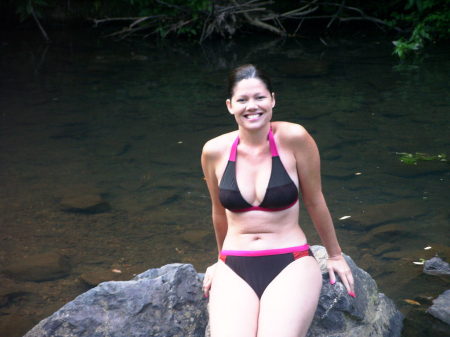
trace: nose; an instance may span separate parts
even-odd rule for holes
[[[247,102],[247,105],[246,109],[250,111],[256,110],[257,109],[257,105],[255,100],[251,99]]]

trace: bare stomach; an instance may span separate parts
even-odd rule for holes
[[[289,247],[302,245],[308,242],[303,231],[300,227],[297,220],[299,215],[293,217],[289,215],[280,214],[268,215],[261,212],[249,212],[249,214],[241,214],[237,215],[233,214],[228,217],[228,229],[226,237],[224,241],[222,249],[231,250],[258,250],[284,248]]]

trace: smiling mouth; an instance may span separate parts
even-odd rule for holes
[[[261,115],[262,117],[262,113],[257,113],[255,114],[248,114],[244,115],[245,118],[251,120],[259,118]]]

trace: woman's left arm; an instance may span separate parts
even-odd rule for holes
[[[328,253],[327,265],[330,277],[330,283],[334,284],[336,280],[335,272],[337,273],[351,296],[355,297],[354,284],[352,273],[347,263],[342,254],[337,238],[332,219],[322,192],[320,166],[320,158],[318,149],[314,140],[308,132],[300,125],[290,125],[289,135],[290,145],[293,149],[296,162],[303,202],[325,247]]]

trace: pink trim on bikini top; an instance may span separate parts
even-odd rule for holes
[[[268,136],[271,154],[273,158],[274,157],[279,156],[276,144],[274,140],[272,129],[270,128]],[[234,162],[236,161],[237,151],[237,147],[239,143],[239,137],[238,135],[233,143],[231,148],[229,160]]]
[[[237,213],[250,211],[257,210],[269,212],[272,212],[281,211],[289,208],[296,204],[298,200],[298,196],[297,199],[293,202],[290,204],[286,206],[276,208],[272,208],[270,209],[258,206],[252,206],[250,207],[237,210],[233,210],[233,212]]]
[[[311,247],[307,244],[303,244],[305,245],[283,248],[276,249],[258,250],[223,250],[221,251],[221,255],[233,256],[263,256],[281,254],[291,253],[308,250]]]

